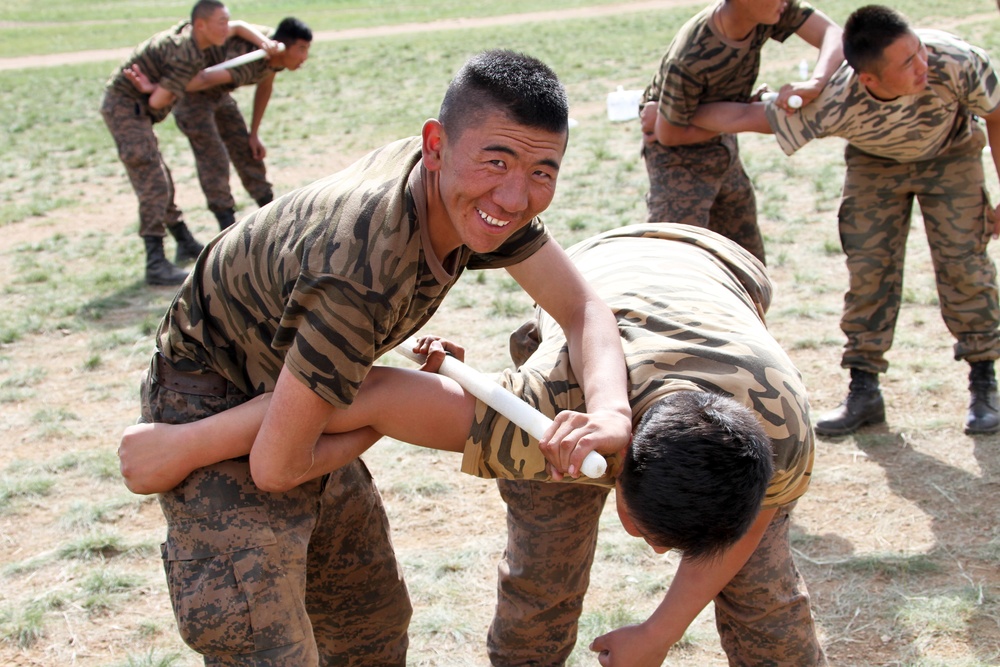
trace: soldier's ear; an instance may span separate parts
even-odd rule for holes
[[[424,124],[422,130],[422,155],[425,168],[431,171],[436,171],[440,170],[442,160],[441,156],[443,143],[445,139],[443,127],[439,121],[435,119],[429,119]]]

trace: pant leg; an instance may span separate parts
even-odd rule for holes
[[[979,129],[971,145],[959,151],[922,164],[915,181],[934,268],[942,316],[947,327],[956,340],[954,348],[955,358],[972,362],[997,359],[1000,354],[998,289],[995,265],[987,253],[987,247],[992,231],[992,216],[983,173],[981,150],[986,141]]]
[[[216,667],[282,667],[288,665],[316,666],[316,648],[305,605],[306,555],[315,520],[320,481],[304,484],[286,493],[263,493],[251,479],[248,456],[196,470],[176,488],[158,496],[167,524],[167,540],[160,546],[170,595],[180,635],[191,648],[202,655],[206,665]],[[178,392],[156,382],[151,371],[143,388],[143,420],[176,423],[191,421],[234,406],[247,399],[230,385],[225,396],[204,396]]]
[[[656,143],[644,145],[643,153],[650,181],[650,189],[646,199],[649,222],[676,222],[710,229],[735,241],[764,262],[764,253],[756,218],[756,204],[753,189],[739,159],[735,137],[724,134],[720,140],[696,145],[666,147]]]
[[[108,91],[102,101],[101,114],[115,142],[118,154],[138,199],[139,207],[139,236],[166,236],[166,225],[176,223],[180,218],[180,213],[174,204],[174,188],[171,176],[162,158],[154,131],[152,119],[142,111],[140,105],[130,98]]]
[[[245,189],[255,201],[265,201],[273,198],[272,184],[267,180],[265,161],[254,158],[250,149],[248,128],[236,102],[229,93],[224,93],[215,109],[215,119],[218,130],[233,166]]]
[[[849,287],[844,299],[841,328],[847,338],[841,366],[877,373],[885,372],[889,366],[884,355],[891,347],[902,296],[902,285],[906,240],[908,235],[914,194],[910,186],[912,173],[911,166],[873,157],[849,147],[846,152],[847,169],[843,195],[838,215],[839,232],[849,274]]]
[[[519,665],[552,666],[563,665],[571,653],[576,642],[578,620],[582,610],[583,598],[589,584],[589,574],[595,551],[599,520],[609,489],[584,485],[569,485],[524,481],[497,480],[501,495],[507,505],[508,538],[506,550],[499,566],[498,599],[494,618],[488,634],[488,651],[492,664],[505,667]]]
[[[658,143],[646,144],[642,150],[650,182],[650,188],[646,198],[649,222],[666,222],[681,223],[705,228],[709,226],[711,208],[715,201],[721,186],[721,180],[729,167],[730,153],[719,143],[714,142],[687,146],[666,147]]]
[[[807,588],[793,561],[788,537],[790,507],[778,510],[755,551],[745,565],[715,599],[716,624],[731,667],[807,667],[828,664],[816,635]]]
[[[764,245],[758,224],[755,191],[739,156],[737,139],[732,135],[724,135],[722,144],[730,153],[729,165],[721,181],[719,193],[711,208],[708,228],[736,242],[762,262],[766,262]]]
[[[173,111],[178,128],[188,139],[193,152],[200,185],[205,196],[209,210],[216,212],[228,211],[235,208],[235,203],[230,186],[229,155],[215,120],[215,110],[221,98],[219,91],[190,94],[176,104]]]
[[[381,498],[364,463],[358,460],[331,474],[323,492],[319,520],[309,547],[307,606],[312,623],[322,666],[405,667],[408,642],[407,631],[412,609],[401,569],[396,560],[391,540],[388,521]]]

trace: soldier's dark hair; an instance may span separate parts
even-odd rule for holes
[[[868,5],[855,10],[848,18],[843,29],[843,48],[845,60],[857,72],[862,72],[879,75],[882,57],[885,49],[902,36],[911,30],[905,17],[896,10],[880,5]]]
[[[719,555],[743,536],[756,519],[773,473],[771,442],[754,413],[734,399],[711,392],[681,391],[668,395],[653,404],[644,414],[629,446],[618,481],[623,500],[630,517],[640,531],[653,544],[678,550],[691,559],[710,559]]]
[[[192,9],[191,18],[192,24],[197,19],[208,19],[219,9],[225,7],[225,4],[219,0],[198,0]]]
[[[517,124],[557,133],[564,132],[568,129],[568,103],[565,90],[554,72],[546,65],[535,58],[508,50],[490,50],[474,56],[458,72],[450,84],[442,102],[438,119],[448,134],[456,138],[470,125],[489,112],[502,111]]]
[[[285,17],[278,25],[273,36],[274,40],[290,45],[297,41],[302,41],[311,42],[313,38],[313,33],[302,21],[294,17]]]

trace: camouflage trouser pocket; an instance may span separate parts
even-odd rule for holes
[[[266,650],[299,642],[305,638],[304,614],[294,613],[301,604],[301,595],[296,595],[281,560],[282,553],[263,508],[248,507],[185,520],[172,524],[161,550],[175,614],[181,636],[192,649],[205,655],[242,654]]]

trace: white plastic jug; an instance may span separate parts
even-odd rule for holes
[[[624,121],[637,118],[639,114],[639,104],[643,94],[643,90],[624,90],[622,86],[618,86],[616,91],[609,93],[607,99],[607,109],[608,119],[612,121]]]

